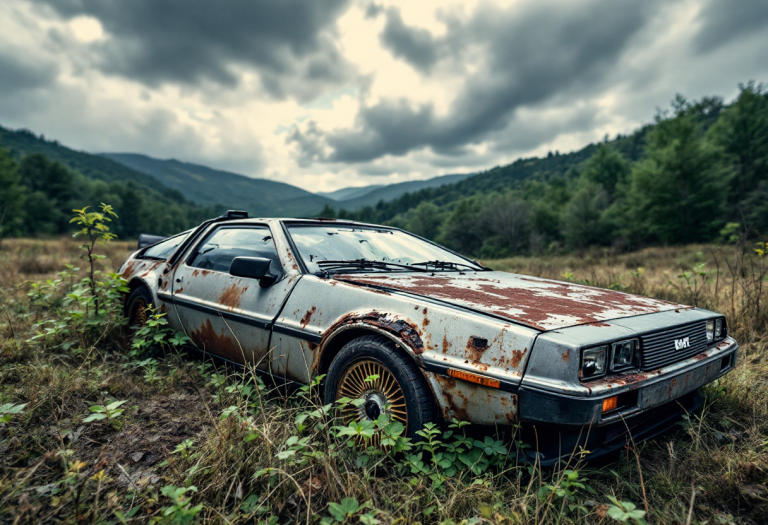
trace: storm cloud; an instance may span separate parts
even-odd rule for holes
[[[289,139],[299,144],[305,163],[308,157],[327,162],[366,162],[388,154],[398,156],[426,147],[439,154],[456,154],[457,148],[484,140],[489,134],[507,127],[516,109],[541,102],[557,94],[588,90],[601,80],[602,72],[617,62],[626,46],[654,12],[653,2],[622,3],[611,0],[594,0],[587,2],[539,2],[505,10],[485,3],[469,20],[448,19],[446,35],[434,39],[422,29],[407,28],[394,10],[389,10],[382,38],[395,55],[401,57],[417,69],[428,70],[439,60],[447,62],[446,68],[461,69],[469,59],[468,52],[479,53],[485,58],[475,72],[467,76],[463,88],[456,96],[447,114],[439,115],[432,104],[415,105],[406,100],[384,100],[359,110],[354,128],[324,133],[315,128],[309,134],[296,130]]]
[[[700,32],[695,40],[696,47],[701,52],[708,52],[733,40],[749,37],[760,30],[768,28],[768,3],[764,0],[752,0],[726,1],[710,0],[700,12],[699,19],[701,26]]]
[[[424,179],[449,173],[472,172],[557,150],[567,152],[616,134],[632,133],[680,93],[691,99],[717,94],[730,101],[742,81],[768,82],[768,1],[687,0],[628,2],[607,0],[229,0],[6,0],[0,2],[0,126],[27,128],[75,148],[90,151],[133,152],[203,164],[252,176],[280,180],[318,192],[354,185]]]
[[[249,0],[228,0],[224,2],[169,0],[40,0],[65,17],[90,16],[99,20],[109,37],[92,45],[96,60],[95,66],[108,73],[119,75],[155,87],[169,83],[195,86],[206,81],[232,88],[238,84],[244,73],[252,71],[258,75],[265,90],[274,97],[295,96],[303,100],[311,98],[324,87],[337,84],[349,78],[351,69],[337,48],[334,31],[335,20],[347,6],[348,0],[283,0],[272,2],[256,2]]]

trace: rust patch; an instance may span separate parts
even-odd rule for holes
[[[195,277],[199,275],[200,271],[199,269],[195,269],[192,274],[192,277]]]
[[[570,352],[567,350],[566,350],[561,354],[561,358],[564,363],[566,363],[569,361],[570,357]]]
[[[204,324],[199,328],[191,333],[192,339],[198,347],[208,352],[213,353],[230,360],[240,363],[244,363],[244,356],[239,344],[225,333],[218,333],[214,328],[210,319],[206,319]]]
[[[135,268],[137,266],[137,262],[138,261],[134,260],[128,263],[128,264],[121,274],[122,278],[128,278],[134,274]]]
[[[373,326],[398,336],[415,354],[419,355],[424,352],[424,344],[421,338],[421,333],[417,326],[407,321],[393,317],[388,314],[375,311],[361,314],[355,312],[344,315],[324,332],[320,344],[321,351],[316,353],[312,365],[313,369],[317,370],[320,360],[322,354],[330,337],[340,328],[346,325],[360,323]]]
[[[587,326],[602,327],[608,327],[612,326],[608,323],[602,322],[596,322],[598,321],[594,322],[586,323]]]
[[[447,406],[444,414],[447,420],[452,416],[462,420],[469,420],[467,409],[467,401],[463,394],[456,389],[456,382],[454,378],[437,375],[435,377],[437,381],[442,387],[441,392],[446,401]]]
[[[447,339],[447,334],[444,334],[443,340],[442,343],[442,353],[445,355],[451,346],[451,344]]]
[[[248,289],[248,285],[241,288],[238,287],[236,282],[234,282],[224,290],[218,299],[219,303],[234,309],[239,307],[242,299],[242,294]]]
[[[146,277],[149,273],[153,271],[159,266],[165,262],[166,261],[152,261],[154,262],[148,264],[144,263],[142,263],[142,268],[140,268],[144,270],[142,274],[141,273],[141,277]]]
[[[527,351],[527,349],[523,351],[517,350],[512,350],[512,355],[511,364],[513,368],[518,368],[522,359]]]
[[[200,272],[203,277],[207,276],[212,272],[209,270],[201,270],[201,272]]]
[[[470,336],[466,346],[469,356],[473,361],[479,361],[484,353],[489,347],[487,339],[476,336]]]
[[[388,288],[454,302],[513,320],[541,330],[592,323],[596,326],[607,326],[606,320],[629,316],[688,307],[668,302],[611,290],[507,274],[501,279],[483,277],[459,278],[455,276],[435,274],[403,277],[383,276],[336,276],[342,280],[352,283]]]
[[[312,305],[312,308],[306,312],[300,321],[300,324],[302,328],[306,327],[310,321],[312,316],[316,311],[316,307]]]
[[[285,251],[286,257],[293,270],[298,271],[298,265],[296,262],[290,249],[286,247]]]
[[[178,289],[173,291],[176,293],[182,293],[184,289],[185,288],[181,287]]]

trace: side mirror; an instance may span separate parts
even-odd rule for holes
[[[276,281],[279,276],[270,273],[271,260],[266,258],[256,257],[235,257],[232,261],[229,273],[234,276],[257,279],[260,281],[260,286],[265,287],[272,285]]]
[[[153,245],[167,238],[168,237],[149,234],[140,234],[138,240],[137,250],[147,246]]]

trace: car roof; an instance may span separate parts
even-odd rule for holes
[[[253,223],[274,223],[278,222],[287,223],[316,224],[320,225],[327,224],[351,225],[380,228],[384,228],[396,230],[400,228],[378,224],[353,221],[344,219],[324,218],[293,218],[257,217],[248,217],[250,218],[234,219],[222,222]]]

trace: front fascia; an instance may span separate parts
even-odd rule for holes
[[[591,396],[607,388],[615,389],[626,383],[620,379],[624,374],[619,374],[590,382],[580,382],[579,375],[581,349],[636,337],[642,334],[701,320],[718,317],[715,313],[700,309],[689,308],[656,313],[598,323],[592,323],[546,332],[539,335],[525,374],[524,384],[534,388],[577,397]],[[660,370],[673,369],[681,363],[676,363]],[[608,386],[593,387],[590,383],[597,385],[612,385]],[[612,376],[617,384],[610,384]]]
[[[520,388],[520,415],[524,420],[576,425],[591,424],[607,424],[624,417],[630,416],[678,398],[693,391],[732,370],[738,345],[731,337],[715,343],[699,354],[651,371],[643,372],[629,371],[582,383],[578,376],[582,348],[634,337],[646,333],[691,322],[717,317],[714,313],[698,309],[686,309],[677,311],[663,312],[592,325],[585,325],[544,333],[538,337]],[[638,391],[636,404],[615,413],[602,414],[602,399],[634,391]]]

